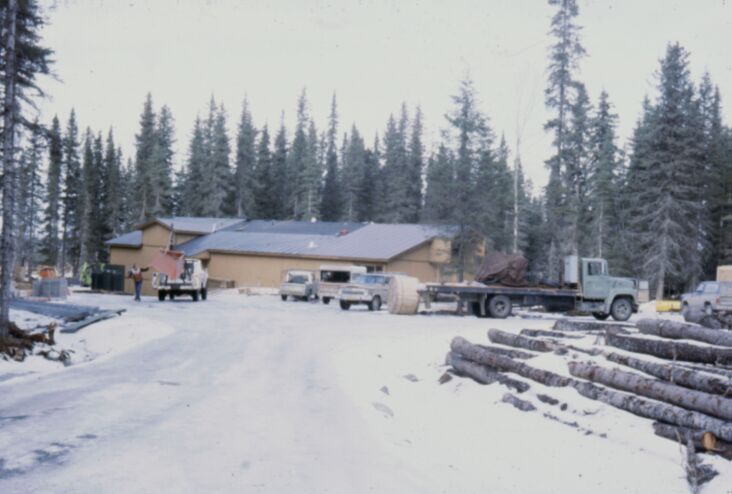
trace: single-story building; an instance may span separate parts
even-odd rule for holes
[[[188,217],[156,218],[138,226],[136,230],[108,241],[111,264],[125,265],[126,271],[134,264],[147,267],[155,254],[170,245],[191,257],[201,259],[208,272],[212,284],[227,282],[239,286],[278,287],[285,271],[291,269],[317,270],[324,264],[361,265],[372,271],[402,272],[418,278],[424,282],[446,281],[455,278],[451,267],[453,228],[438,225],[329,222],[277,221]],[[143,293],[153,294],[150,284],[151,272],[146,272]],[[132,292],[132,283],[127,279],[124,290]]]

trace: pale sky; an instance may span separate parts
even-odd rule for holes
[[[390,112],[397,114],[403,101],[411,108],[422,105],[428,151],[446,124],[444,116],[461,79],[469,71],[496,135],[504,133],[513,152],[520,131],[522,161],[530,179],[542,187],[548,175],[543,162],[551,155],[550,137],[542,128],[549,115],[544,106],[549,24],[553,9],[543,0],[358,1],[354,0],[240,0],[60,0],[46,3],[48,23],[43,32],[45,44],[56,51],[54,70],[59,80],[42,81],[50,97],[39,105],[43,122],[58,114],[64,126],[71,108],[75,108],[81,128],[106,131],[111,125],[127,158],[134,150],[134,138],[145,95],[151,91],[156,108],[166,103],[172,110],[177,130],[177,166],[184,164],[195,115],[205,115],[211,94],[227,108],[232,143],[244,96],[248,96],[256,125],[278,126],[282,110],[291,129],[301,88],[306,87],[317,127],[324,130],[333,91],[338,95],[341,134],[355,122],[370,145],[376,132],[381,135]],[[691,70],[696,80],[707,69],[722,92],[726,121],[730,123],[732,90],[732,4],[721,0],[679,1],[669,0],[579,1],[582,41],[589,55],[581,62],[581,74],[594,103],[602,89],[607,90],[620,118],[620,145],[625,145],[637,118],[644,95],[654,94],[656,69],[668,42],[679,41],[691,54]]]

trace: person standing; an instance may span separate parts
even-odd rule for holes
[[[142,273],[149,270],[149,267],[140,268],[134,263],[129,273],[128,277],[132,279],[134,283],[135,296],[134,301],[140,301],[141,290],[143,281],[143,277]]]

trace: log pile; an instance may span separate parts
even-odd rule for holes
[[[524,329],[519,334],[493,329],[487,332],[492,346],[474,344],[459,336],[452,340],[447,360],[454,373],[487,384],[497,383],[521,394],[521,398],[506,392],[500,401],[510,404],[522,411],[539,410],[545,417],[549,413],[541,407],[557,406],[558,400],[547,400],[540,386],[570,388],[583,397],[650,420],[655,434],[685,446],[691,456],[703,452],[732,459],[732,331],[714,330],[697,325],[660,320],[640,320],[636,326],[566,319],[557,320],[552,330]],[[534,364],[532,359],[539,355],[547,355],[536,362],[559,358],[565,361],[566,373],[558,373]],[[577,413],[565,404],[560,409],[567,413]]]

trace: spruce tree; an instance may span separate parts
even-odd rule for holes
[[[60,248],[59,231],[61,216],[61,202],[63,170],[63,156],[60,123],[58,117],[54,116],[47,138],[48,144],[48,167],[46,187],[47,204],[44,214],[45,231],[43,237],[41,250],[43,257],[43,262],[53,266],[57,265]]]
[[[150,164],[151,168],[150,173],[152,180],[152,205],[151,214],[155,216],[160,215],[166,216],[171,214],[173,209],[172,184],[175,132],[173,116],[169,108],[165,104],[160,110],[155,131],[155,139],[153,153]]]
[[[446,223],[451,221],[454,216],[453,212],[455,205],[454,191],[455,187],[454,162],[452,154],[445,144],[441,142],[437,152],[430,157],[427,168],[425,203],[422,220],[428,223]]]
[[[286,128],[282,120],[274,142],[274,150],[272,158],[273,186],[271,193],[276,200],[277,205],[273,219],[286,219],[291,218],[290,197],[292,190],[292,177],[289,172],[289,163],[290,159]]]
[[[42,218],[41,214],[44,197],[40,172],[44,145],[43,130],[36,120],[28,133],[28,142],[22,153],[19,170],[19,186],[17,223],[19,227],[17,248],[19,253],[18,265],[26,266],[29,280],[38,256],[38,228]]]
[[[63,167],[65,171],[63,193],[63,213],[61,233],[62,242],[61,247],[60,266],[63,274],[65,272],[67,264],[71,263],[74,274],[78,267],[77,263],[80,251],[80,233],[83,208],[81,202],[83,186],[83,182],[78,151],[79,143],[75,112],[72,108],[63,139]]]
[[[106,174],[105,191],[104,195],[106,200],[104,220],[105,220],[105,233],[103,242],[123,233],[124,219],[124,209],[125,205],[124,194],[123,170],[121,168],[121,160],[117,153],[112,129],[110,127],[106,140],[103,166]]]
[[[549,179],[546,189],[546,212],[547,230],[550,234],[548,249],[551,255],[546,261],[547,273],[550,278],[558,279],[562,255],[569,253],[576,244],[576,238],[568,229],[572,223],[563,219],[567,210],[566,198],[569,193],[563,179],[568,158],[568,139],[574,88],[577,88],[574,76],[579,60],[586,53],[579,40],[580,27],[574,23],[579,11],[575,0],[549,0],[549,4],[557,9],[551,21],[550,33],[555,40],[550,50],[548,85],[545,91],[545,105],[554,112],[554,116],[544,125],[546,130],[552,132],[555,153],[546,163],[550,170]],[[571,238],[572,242],[567,246],[566,238]]]
[[[234,184],[234,202],[236,206],[236,216],[241,217],[254,217],[257,213],[257,207],[255,199],[255,180],[256,146],[255,142],[257,132],[253,124],[247,99],[244,99],[237,137]]]
[[[257,147],[255,175],[253,186],[255,210],[254,217],[261,219],[273,219],[278,217],[279,207],[279,199],[276,192],[278,187],[275,172],[272,153],[270,149],[270,138],[268,128],[266,124],[262,129]]]
[[[82,156],[82,185],[80,193],[80,201],[79,215],[80,219],[79,232],[79,241],[80,245],[77,262],[80,267],[84,264],[93,260],[94,242],[94,234],[93,230],[96,213],[95,209],[98,191],[98,171],[93,149],[94,143],[94,137],[90,128],[87,127],[84,138]]]
[[[404,221],[408,223],[418,223],[421,215],[423,196],[422,198],[424,163],[424,147],[422,141],[423,129],[421,108],[417,107],[412,125],[409,149],[407,159],[406,180],[406,205],[404,215]]]
[[[373,219],[374,200],[373,189],[377,186],[375,182],[378,176],[378,165],[373,154],[370,156],[371,161],[367,162],[365,143],[354,123],[349,136],[344,135],[343,158],[343,189],[345,193],[344,219],[348,221],[355,221],[360,216],[369,215],[368,220]],[[365,200],[369,203],[362,209],[362,214],[358,213],[360,200]]]
[[[154,162],[155,158],[155,151],[157,146],[156,121],[151,94],[148,93],[144,104],[143,111],[140,117],[140,130],[136,137],[135,174],[136,178],[135,191],[135,197],[137,217],[140,222],[153,217],[155,213],[156,203],[159,199],[157,193],[158,177],[156,173]]]
[[[210,177],[207,178],[207,156],[205,142],[205,134],[202,122],[198,116],[195,121],[189,148],[185,177],[181,182],[182,196],[180,200],[179,214],[186,216],[203,216],[205,207],[204,202],[206,198],[203,192],[204,190],[206,194],[210,193],[208,189]]]
[[[323,221],[338,221],[343,215],[342,209],[344,204],[343,190],[344,181],[341,180],[336,145],[336,138],[338,130],[338,120],[336,98],[335,93],[332,98],[331,109],[328,129],[325,146],[325,163],[326,173],[324,181],[323,194],[320,209]]]

